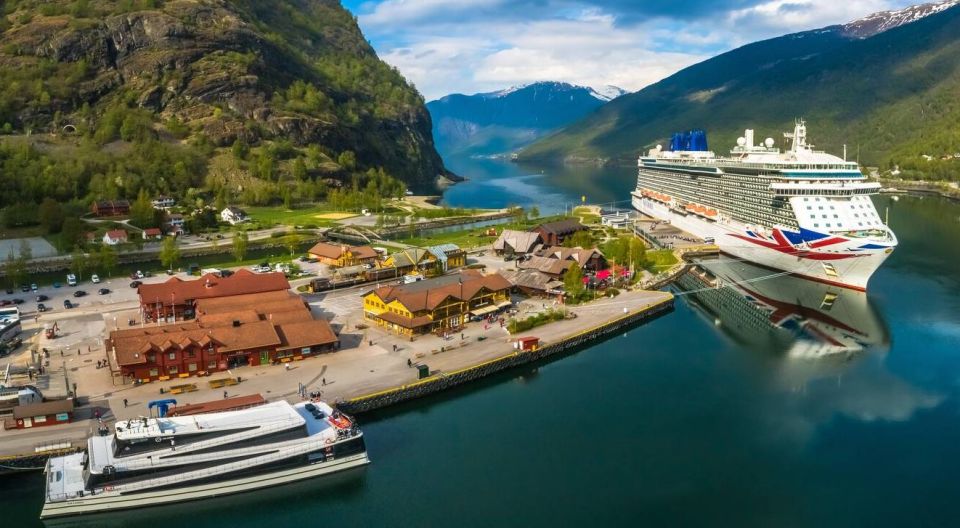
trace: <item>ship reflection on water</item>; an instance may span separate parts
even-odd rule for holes
[[[880,315],[869,302],[866,293],[812,281],[796,276],[767,269],[748,262],[725,257],[702,261],[679,281],[678,287],[709,313],[715,316],[728,335],[749,348],[780,352],[791,358],[825,358],[839,355],[849,357],[868,350],[886,350],[889,344],[889,332]]]
[[[796,412],[791,418],[810,425],[823,422],[838,414],[864,421],[880,419],[899,421],[909,419],[917,410],[936,406],[943,397],[920,389],[891,373],[885,365],[886,355],[890,348],[890,332],[881,315],[870,302],[866,293],[812,281],[728,257],[701,261],[677,282],[678,295],[712,320],[725,335],[739,344],[740,349],[751,352],[740,357],[741,367],[751,372],[774,392],[797,393]],[[777,412],[779,419],[787,419],[782,406]]]

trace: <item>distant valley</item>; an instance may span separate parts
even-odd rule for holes
[[[493,92],[470,95],[452,94],[426,104],[433,121],[433,132],[437,148],[444,156],[483,156],[507,154],[575,121],[625,93],[622,89],[612,86],[597,89],[558,82],[538,82],[531,84]]]

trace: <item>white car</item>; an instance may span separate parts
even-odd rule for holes
[[[97,284],[101,282],[101,281],[98,275],[97,274],[93,274],[91,277],[91,282],[95,284]]]
[[[76,286],[77,284],[77,279],[75,275],[73,274],[68,274],[66,277],[67,282],[68,286]]]

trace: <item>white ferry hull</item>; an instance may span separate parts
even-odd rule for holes
[[[701,238],[713,238],[721,252],[762,266],[795,274],[820,282],[865,292],[869,278],[891,253],[893,248],[866,243],[862,240],[824,234],[822,240],[811,244],[793,244],[777,229],[759,232],[736,222],[719,223],[703,219],[693,214],[683,215],[675,212],[665,205],[634,193],[631,198],[633,207],[648,216],[663,220],[669,220],[672,225]]]
[[[122,494],[118,492],[107,492],[56,502],[46,502],[39,518],[44,519],[90,514],[177,503],[239,493],[296,482],[366,465],[370,462],[366,452],[326,462],[303,466],[277,472],[200,485],[149,492]]]

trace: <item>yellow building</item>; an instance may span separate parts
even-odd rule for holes
[[[381,287],[364,294],[364,319],[402,335],[409,336],[431,332],[454,331],[466,324],[469,315],[486,315],[510,305],[509,294],[511,284],[499,274],[484,275],[475,270],[465,270],[460,273],[403,285]]]

